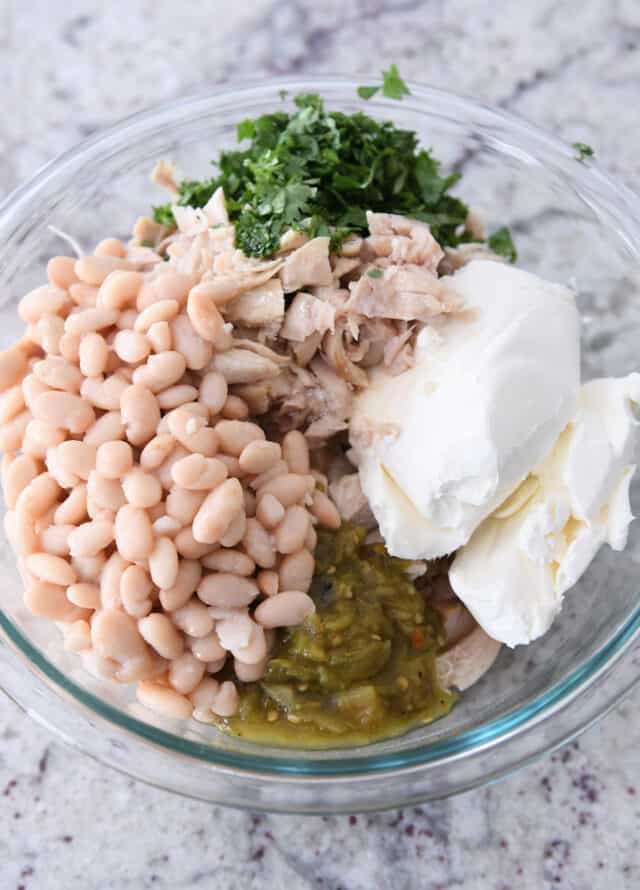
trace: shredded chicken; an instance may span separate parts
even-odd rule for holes
[[[455,311],[460,308],[457,298],[440,283],[433,273],[420,266],[412,265],[392,266],[385,269],[380,277],[372,277],[366,273],[356,282],[349,285],[351,294],[347,309],[365,316],[427,322],[438,315]]]
[[[296,295],[287,311],[281,333],[284,338],[298,342],[303,342],[314,333],[322,335],[328,331],[334,331],[336,310],[331,304],[303,291],[299,291]]]
[[[309,236],[305,233],[299,230],[287,229],[282,235],[280,239],[280,253],[286,253],[302,246],[309,241]]]
[[[352,406],[352,395],[348,384],[317,355],[308,369],[293,364],[259,393],[254,390],[253,398],[268,398],[277,418],[277,424],[282,431],[293,429],[304,429],[307,436],[317,445],[336,433],[346,429]]]
[[[311,413],[316,417],[305,431],[308,438],[324,439],[335,433],[347,428],[347,421],[351,414],[352,402],[352,394],[348,385],[341,377],[320,358],[316,357],[312,361],[310,366],[317,383],[309,395],[312,408]]]
[[[155,165],[151,173],[151,181],[156,184],[175,193],[179,192],[176,180],[176,166],[172,163],[165,160],[160,160]]]
[[[317,285],[331,285],[333,281],[333,275],[329,259],[329,247],[330,239],[326,237],[318,237],[309,241],[287,256],[281,274],[282,283],[286,293],[292,293],[305,287]]]
[[[302,343],[292,343],[292,351],[296,361],[300,367],[306,367],[316,353],[322,341],[322,334],[317,331],[309,335]]]
[[[353,272],[360,267],[361,261],[359,257],[342,257],[342,256],[334,259],[332,263],[333,275],[336,280],[339,280]]]
[[[436,657],[436,668],[440,684],[446,689],[455,688],[463,691],[472,685],[488,670],[499,654],[501,644],[487,635],[481,627],[477,626],[472,631],[457,642],[449,649]]]
[[[435,275],[437,273],[438,265],[444,254],[440,246],[431,233],[430,227],[425,223],[406,217],[394,214],[368,212],[366,217],[371,235],[366,241],[377,257],[384,257],[396,264],[411,264],[421,266]]]
[[[133,240],[139,244],[145,242],[149,243],[155,247],[160,243],[167,234],[168,230],[165,226],[156,222],[151,218],[142,216],[138,218],[133,230]]]
[[[284,318],[285,308],[284,293],[280,279],[273,278],[255,288],[246,291],[225,307],[225,317],[232,322],[251,327],[271,326],[276,323],[278,328]],[[275,336],[277,329],[270,328],[270,335]]]
[[[329,492],[343,520],[371,529],[376,527],[376,521],[362,489],[358,473],[350,473],[330,484]]]
[[[458,299],[436,275],[446,263],[465,262],[464,256],[488,250],[482,245],[466,245],[444,254],[426,223],[392,214],[368,213],[369,237],[348,236],[337,254],[330,255],[329,237],[310,238],[306,233],[291,229],[282,234],[278,256],[265,260],[249,257],[235,247],[235,228],[229,221],[224,194],[219,188],[203,208],[173,206],[177,228],[170,234],[151,220],[140,220],[135,233],[140,251],[148,250],[157,262],[160,251],[141,247],[141,240],[161,244],[176,271],[215,285],[215,302],[233,334],[230,349],[216,352],[209,366],[222,370],[236,394],[245,399],[252,414],[265,415],[282,430],[301,428],[315,445],[348,427],[354,393],[368,385],[368,370],[382,365],[395,375],[412,366],[414,334],[436,316],[460,310]],[[170,169],[160,166],[156,176],[171,187]],[[151,258],[135,254],[141,265]],[[393,436],[392,429],[375,430]],[[361,438],[372,433],[364,429]]]
[[[414,355],[412,346],[409,342],[414,332],[414,326],[406,325],[404,330],[389,339],[384,346],[384,364],[394,376],[414,366]]]
[[[489,260],[495,262],[507,262],[506,258],[493,252],[485,243],[470,242],[454,248],[446,247],[444,252],[445,254],[439,265],[438,270],[440,275],[449,275],[473,260]]]
[[[229,218],[227,210],[225,197],[223,189],[219,187],[212,196],[204,207],[203,210],[211,226],[216,226],[220,225],[225,226],[229,225]]]
[[[280,372],[279,366],[272,360],[247,349],[233,347],[227,351],[215,353],[210,364],[211,369],[216,370],[223,374],[229,384],[253,383],[278,376]]]
[[[361,237],[354,234],[351,234],[346,237],[341,246],[340,251],[341,256],[346,257],[359,257],[362,249],[363,241]]]
[[[290,358],[286,355],[279,353],[257,340],[246,338],[235,338],[233,344],[235,347],[247,350],[271,361],[279,367],[286,367],[290,362]]]
[[[149,267],[163,262],[163,258],[155,249],[133,243],[127,247],[126,258],[129,262],[141,267],[145,267],[143,271],[148,271]]]
[[[345,340],[348,336],[348,331],[345,322],[341,321],[334,332],[326,334],[322,342],[322,352],[329,365],[346,381],[357,388],[363,388],[367,386],[368,382],[367,372],[357,366],[347,354],[345,347]],[[362,346],[358,350],[362,358]]]

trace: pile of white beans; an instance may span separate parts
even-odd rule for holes
[[[82,259],[57,256],[48,262],[48,283],[24,296],[18,311],[27,326],[25,338],[0,355],[0,448],[3,452],[2,485],[7,510],[5,524],[25,584],[24,601],[31,613],[55,621],[63,631],[65,648],[80,655],[89,671],[123,682],[136,682],[138,701],[166,717],[206,721],[235,714],[239,698],[235,682],[214,677],[231,657],[237,679],[250,682],[263,676],[277,628],[298,625],[315,609],[308,592],[314,569],[315,525],[338,528],[340,515],[323,490],[323,476],[310,468],[308,445],[300,431],[289,432],[281,442],[268,441],[261,426],[249,421],[247,404],[228,391],[228,381],[215,366],[215,357],[232,347],[232,335],[208,286],[161,263],[144,273],[128,260],[125,245],[110,238]]]

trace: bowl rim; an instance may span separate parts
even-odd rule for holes
[[[232,752],[180,737],[135,718],[83,688],[57,668],[28,639],[6,613],[0,609],[0,631],[29,670],[68,699],[129,734],[162,749],[217,768],[259,777],[302,778],[308,783],[355,780],[382,774],[406,773],[475,756],[509,742],[515,735],[522,736],[564,709],[574,706],[579,696],[626,656],[640,638],[640,604],[588,660],[526,704],[451,738],[403,749],[395,754],[386,753],[317,761],[312,750],[299,760],[287,756],[288,749],[281,747],[282,757],[268,757],[240,752]],[[128,132],[144,132],[183,117],[191,118],[201,109],[210,111],[212,104],[248,101],[251,96],[273,101],[279,90],[302,91],[352,90],[354,104],[359,79],[337,76],[303,76],[240,81],[145,109],[124,118],[75,145],[41,167],[31,179],[11,192],[0,204],[0,230],[11,228],[20,217],[21,210],[46,184],[114,142],[119,143]],[[597,159],[578,164],[573,148],[517,115],[456,93],[409,80],[410,94],[402,103],[411,110],[424,110],[424,105],[446,107],[451,115],[459,111],[481,113],[486,122],[505,127],[552,160],[557,171],[564,168],[585,190],[616,206],[616,214],[636,225],[628,244],[635,254],[640,254],[640,200],[629,188],[610,177]],[[588,720],[564,727],[556,740],[543,740],[528,759],[565,741],[608,710],[628,689],[619,688]],[[361,106],[372,113],[387,109],[399,110],[397,101],[378,96]],[[507,765],[496,772],[496,776],[511,769]],[[345,754],[350,749],[331,749]],[[491,777],[483,775],[476,784]]]

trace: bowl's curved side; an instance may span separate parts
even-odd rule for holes
[[[186,746],[167,745],[167,733],[141,724],[138,736],[146,742],[142,747],[106,706],[92,707],[64,676],[39,668],[40,656],[34,649],[29,667],[20,656],[26,641],[17,642],[13,627],[0,615],[0,671],[4,692],[32,717],[68,745],[116,769],[146,783],[184,795],[221,804],[257,810],[314,814],[378,810],[447,797],[495,780],[531,762],[574,738],[623,700],[640,679],[640,609],[609,650],[602,652],[597,665],[591,666],[567,688],[554,690],[526,719],[529,732],[520,732],[518,714],[497,733],[490,727],[482,728],[471,752],[461,739],[459,748],[425,763],[418,751],[413,762],[402,761],[394,765],[391,759],[373,771],[345,758],[335,763],[309,760],[292,766],[285,772],[270,772],[247,765],[202,763]],[[173,749],[172,765],[167,769],[167,746]],[[60,709],[60,701],[72,706]]]

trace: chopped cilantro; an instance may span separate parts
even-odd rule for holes
[[[254,123],[251,119],[246,119],[237,125],[236,132],[238,143],[246,139],[251,139],[255,134],[255,128]]]
[[[176,226],[170,203],[163,205],[152,207],[154,220],[158,223],[170,227]]]
[[[594,157],[595,153],[593,148],[589,145],[585,143],[581,142],[572,142],[572,147],[576,150],[577,154],[576,159],[581,162],[583,162],[585,158],[590,158]]]
[[[380,86],[360,86],[356,89],[358,94],[363,100],[368,100],[374,96],[380,90]]]
[[[505,257],[512,263],[516,261],[517,257],[517,252],[510,232],[507,227],[501,227],[488,237],[488,245],[495,253]]]
[[[279,90],[279,96],[282,101],[286,100],[288,96],[288,90],[283,88]]]
[[[388,70],[382,72],[383,76],[383,81],[382,86],[360,86],[357,90],[358,94],[362,99],[368,100],[381,90],[385,97],[398,100],[402,100],[404,95],[409,95],[410,91],[405,82],[400,76],[396,65],[392,64]]]
[[[150,248],[154,248],[155,246],[154,242],[150,240],[146,239],[140,242],[141,246],[143,247]]]
[[[219,186],[223,188],[231,221],[235,224],[237,246],[249,256],[266,257],[277,251],[282,233],[288,228],[307,232],[310,236],[329,235],[335,251],[349,233],[367,234],[366,210],[396,213],[426,221],[440,244],[453,246],[472,239],[465,229],[468,207],[448,190],[459,180],[459,174],[441,175],[439,163],[428,150],[419,148],[417,134],[359,112],[352,114],[326,110],[322,98],[314,94],[296,95],[294,113],[278,111],[238,123],[237,140],[247,144],[242,148],[222,152],[215,164],[218,169],[212,178],[202,181],[182,180],[175,201],[182,206],[203,207]],[[394,64],[384,73],[383,94],[399,99],[409,91]],[[171,203],[154,208],[154,219],[166,225],[174,225]]]
[[[405,82],[400,76],[396,65],[392,64],[387,71],[383,71],[383,88],[382,86],[383,95],[388,98],[401,100],[404,95],[409,95],[410,91]]]
[[[373,279],[379,279],[383,277],[383,271],[378,268],[372,268],[367,271],[367,276]]]

